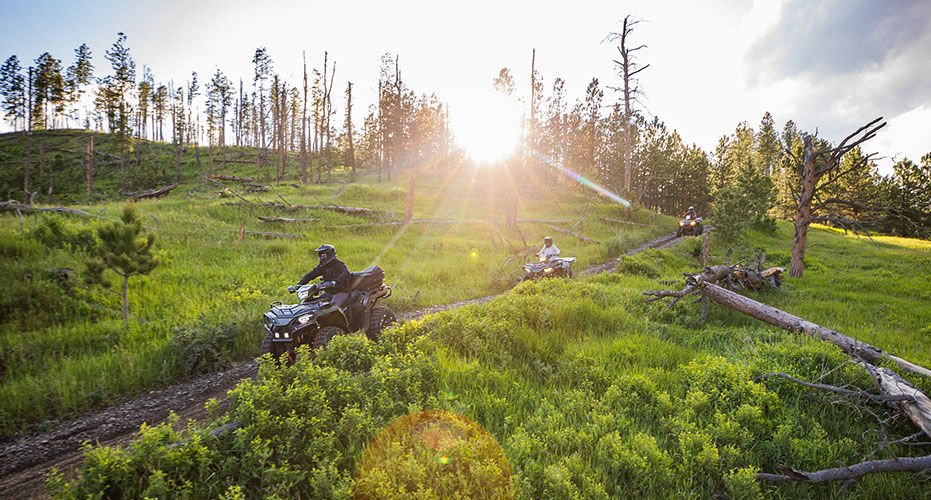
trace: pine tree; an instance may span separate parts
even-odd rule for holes
[[[67,68],[65,77],[66,97],[69,106],[75,106],[82,98],[85,92],[85,87],[91,83],[93,79],[93,65],[91,61],[92,54],[89,47],[85,44],[83,44],[75,49],[75,62]],[[78,114],[76,110],[70,115],[77,120]]]
[[[156,236],[154,232],[144,232],[141,218],[132,205],[126,205],[123,210],[120,220],[104,227],[98,228],[97,233],[100,242],[94,253],[93,259],[87,262],[88,271],[93,280],[104,285],[109,285],[104,277],[104,271],[109,270],[122,278],[122,314],[124,325],[128,325],[129,316],[128,301],[129,280],[132,276],[149,274],[160,262],[152,252]]]
[[[54,119],[64,111],[65,97],[65,81],[62,75],[61,62],[46,51],[35,60],[36,66],[33,85],[32,120],[33,129],[44,129],[54,127]]]
[[[16,55],[11,55],[0,67],[0,94],[3,98],[2,105],[2,109],[4,113],[4,118],[12,124],[15,130],[17,127],[17,123],[21,123],[24,131],[26,127],[26,83],[25,78],[22,73],[22,68],[19,60]]]

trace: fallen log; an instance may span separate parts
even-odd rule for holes
[[[279,238],[294,239],[301,238],[301,235],[288,233],[261,232],[248,230],[244,230],[242,234],[272,238]]]
[[[573,223],[573,220],[565,219],[540,219],[524,218],[520,218],[515,221],[519,223],[541,223],[564,224]]]
[[[242,177],[229,175],[215,174],[211,174],[207,177],[210,179],[217,180],[221,180],[241,182],[255,182],[256,179],[249,177]]]
[[[712,283],[705,282],[700,285],[702,295],[719,304],[749,315],[766,323],[792,331],[804,333],[834,344],[841,348],[844,352],[853,357],[869,363],[874,363],[883,359],[887,359],[893,362],[902,369],[910,373],[927,377],[931,377],[931,370],[915,364],[901,358],[885,352],[879,348],[803,319],[786,312],[748,298],[734,292],[725,289]]]
[[[266,192],[268,191],[268,186],[263,184],[245,183],[243,185],[247,193]]]
[[[280,217],[258,216],[258,219],[267,222],[297,223],[320,221],[316,218],[305,218],[301,219]]]
[[[799,471],[783,465],[778,468],[782,474],[760,473],[756,475],[757,479],[772,482],[796,481],[800,482],[815,483],[857,479],[866,475],[884,472],[916,472],[931,469],[931,455],[921,457],[902,457],[883,460],[875,460],[858,463],[853,465],[810,472]]]
[[[6,202],[0,202],[0,211],[11,211],[15,212],[21,216],[21,213],[42,212],[51,212],[63,214],[69,214],[90,217],[100,217],[100,216],[76,209],[65,207],[38,207],[21,204],[14,200],[10,200]]]
[[[170,192],[178,187],[178,183],[176,183],[157,189],[150,190],[137,193],[126,193],[126,195],[130,197],[135,201],[152,198],[159,198],[166,195]]]
[[[274,209],[288,211],[307,209],[311,209],[328,210],[353,215],[371,215],[377,213],[373,209],[361,207],[342,206],[330,204],[331,205],[290,205],[276,202],[250,203],[247,204],[235,202],[223,203],[227,206],[242,206],[246,205],[253,206],[262,206]]]
[[[607,217],[599,216],[598,219],[603,222],[610,223],[625,224],[644,227],[650,226],[647,224],[640,223],[624,220],[611,218]]]
[[[559,232],[573,236],[584,242],[597,242],[593,239],[585,236],[563,228],[550,224],[545,224],[549,227]]]

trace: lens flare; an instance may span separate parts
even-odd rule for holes
[[[627,200],[579,174],[569,169],[550,158],[534,150],[531,155],[542,161],[547,165],[556,170],[571,178],[584,186],[589,188],[602,195],[628,208],[631,206],[631,203]]]

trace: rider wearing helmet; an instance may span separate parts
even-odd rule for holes
[[[689,206],[687,211],[684,215],[683,218],[689,219],[693,219],[697,218],[697,216],[695,210],[693,206]]]
[[[347,266],[341,260],[337,259],[335,247],[328,244],[323,244],[315,250],[319,258],[319,263],[311,271],[304,275],[295,287],[289,287],[289,290],[301,286],[318,277],[322,277],[323,281],[319,288],[324,291],[324,296],[329,296],[334,305],[341,306],[349,296],[350,280],[351,276]]]
[[[541,260],[545,262],[557,257],[560,253],[560,250],[554,245],[552,236],[545,236],[544,239],[544,245],[542,249],[536,254]]]

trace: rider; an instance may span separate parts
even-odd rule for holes
[[[560,250],[553,244],[553,237],[547,236],[543,238],[544,244],[543,248],[536,254],[543,262],[547,262],[555,258],[560,254]]]
[[[695,210],[693,206],[689,206],[687,211],[683,216],[683,218],[688,219],[693,219],[697,218],[697,216]]]
[[[293,292],[299,287],[318,277],[322,277],[323,281],[319,288],[324,291],[324,296],[328,296],[333,304],[340,306],[349,298],[350,280],[351,276],[347,266],[341,260],[337,259],[335,247],[328,244],[323,244],[315,250],[319,259],[319,264],[301,278],[297,285],[289,288],[289,292]]]

